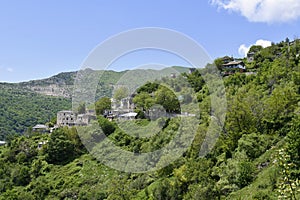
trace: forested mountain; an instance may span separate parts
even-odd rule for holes
[[[10,89],[16,88],[28,91],[32,91],[37,93],[51,96],[55,96],[68,98],[72,97],[73,88],[75,79],[77,75],[77,71],[73,72],[63,72],[53,76],[49,78],[37,80],[32,80],[27,82],[13,83],[0,83],[1,88],[12,88]],[[84,71],[89,71],[96,75],[99,79],[98,88],[98,93],[105,96],[112,96],[113,85],[116,84],[121,77],[129,71],[123,71],[119,72],[110,70],[105,71],[99,70],[93,70],[88,68]],[[187,72],[188,68],[176,66],[172,67],[177,72]],[[146,71],[148,70],[138,69],[142,71]],[[139,71],[137,70],[131,70],[134,71]],[[154,71],[153,69],[149,71]]]
[[[252,62],[242,59],[246,64],[246,68],[254,73],[236,73],[222,77],[225,87],[218,87],[213,91],[208,91],[208,86],[204,81],[214,69],[209,65],[190,74],[185,73],[178,77],[166,79],[166,83],[170,83],[176,92],[180,93],[187,90],[187,85],[178,83],[185,78],[192,86],[196,95],[190,100],[199,106],[199,123],[196,129],[196,134],[192,144],[181,157],[167,166],[156,171],[143,173],[129,173],[117,171],[102,164],[102,160],[98,160],[88,154],[79,137],[84,137],[84,141],[89,141],[89,147],[93,152],[103,153],[95,144],[104,140],[100,133],[88,127],[74,128],[61,128],[49,135],[32,134],[28,137],[16,137],[6,146],[0,147],[0,199],[154,199],[268,199],[300,199],[300,111],[299,107],[300,93],[300,44],[298,40],[293,42],[287,40],[266,48],[257,48]],[[179,128],[180,119],[176,117],[167,119],[158,119],[157,123],[164,122],[160,131],[150,137],[140,138],[125,133],[118,123],[111,121],[99,116],[96,124],[100,124],[105,134],[114,144],[127,151],[138,153],[152,152],[167,145]],[[209,125],[212,120],[217,120],[215,116],[219,108],[211,109],[211,96],[225,94],[227,101],[227,108],[224,126],[220,129],[213,130],[219,134],[217,142],[208,154],[203,157],[198,156]],[[165,106],[165,99],[170,99],[169,91],[155,83],[150,83],[141,87],[135,100],[139,105],[141,109],[147,109],[149,103],[160,103]],[[135,125],[143,127],[150,123],[146,118],[133,121]],[[172,158],[163,155],[157,159],[159,164]],[[41,141],[48,141],[41,149],[36,148]],[[84,135],[80,135],[78,130],[84,130]],[[175,110],[171,106],[169,111],[177,111],[177,105]],[[214,86],[218,86],[222,83],[217,81]]]
[[[44,124],[52,120],[56,115],[57,111],[71,108],[71,100],[61,97],[57,97],[47,96],[24,90],[19,88],[13,87],[2,87],[1,87],[0,92],[0,140],[4,140],[7,135],[22,134],[27,131],[27,129],[36,125],[37,124]]]
[[[33,80],[31,81],[12,84],[4,84],[5,86],[9,86],[13,88],[15,87],[23,89],[32,91],[38,93],[51,96],[56,96],[68,98],[72,97],[74,82],[76,78],[77,72],[63,72],[49,78],[38,80]],[[99,75],[99,91],[103,92],[106,95],[111,95],[112,86],[110,85],[115,83],[125,72],[105,71],[106,72],[100,71],[94,71],[92,72]],[[90,68],[85,70],[91,70]]]
[[[34,126],[39,123],[43,124],[50,121],[52,118],[56,116],[57,111],[67,109],[71,109],[71,100],[74,84],[76,78],[77,72],[64,72],[49,78],[18,83],[0,83],[0,140],[4,140],[6,135],[18,134],[22,134],[29,128]],[[117,71],[96,71],[89,69],[85,70],[90,71],[99,78],[97,89],[96,100],[100,97],[104,96],[111,97],[114,86],[122,76],[129,71],[115,72]],[[178,71],[183,72],[188,70],[187,68],[179,67],[173,67]],[[141,70],[141,75],[143,74],[145,70]]]

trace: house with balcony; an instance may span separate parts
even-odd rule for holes
[[[222,65],[223,74],[224,76],[236,73],[236,72],[240,72],[241,73],[246,72],[246,68],[244,63],[243,61],[233,60],[235,61],[231,61]]]

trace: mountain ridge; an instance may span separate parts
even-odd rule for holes
[[[72,96],[74,82],[79,71],[72,71],[70,72],[61,72],[55,75],[51,76],[47,78],[33,80],[27,81],[23,81],[18,83],[14,83],[0,82],[0,88],[16,88],[21,89],[27,91],[31,91],[40,94],[51,96],[62,97],[67,98],[71,98]],[[99,82],[98,87],[100,86],[104,91],[99,90],[106,96],[111,96],[111,92],[113,89],[112,85],[116,83],[123,75],[129,71],[146,70],[148,69],[143,69],[125,70],[120,72],[111,70],[95,70],[88,68],[83,70],[91,70],[95,73],[98,73],[103,78]],[[176,66],[166,68],[162,69],[162,70],[170,68],[174,69],[180,73],[188,71],[188,68],[184,67]],[[154,70],[153,68],[149,70]]]

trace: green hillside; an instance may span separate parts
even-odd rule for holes
[[[103,134],[93,126],[74,128],[61,128],[50,134],[33,134],[29,133],[29,137],[17,137],[6,146],[0,146],[0,200],[13,199],[106,199],[111,200],[152,199],[202,199],[206,200],[221,199],[275,199],[300,199],[300,110],[299,106],[300,96],[300,41],[290,42],[286,41],[266,48],[258,48],[252,62],[242,59],[250,73],[231,73],[222,78],[225,88],[220,87],[223,83],[219,80],[213,81],[214,90],[210,92],[208,84],[204,80],[213,80],[217,72],[209,65],[202,69],[191,74],[185,73],[175,78],[167,77],[163,81],[178,94],[184,95],[188,88],[187,84],[182,83],[186,79],[197,94],[181,105],[189,107],[184,103],[193,102],[200,106],[197,115],[199,122],[195,128],[196,134],[192,144],[182,156],[165,167],[155,171],[143,173],[129,173],[118,171],[103,165],[106,160],[120,161],[127,160],[116,152],[102,148],[110,145],[103,143]],[[181,117],[175,117],[168,119],[162,117],[153,123],[144,118],[117,123],[100,116],[93,125],[100,125],[104,133],[115,145],[126,151],[137,153],[153,152],[166,146],[175,136],[180,127]],[[171,112],[177,113],[178,109],[177,99],[173,98],[174,94],[159,82],[148,83],[139,88],[135,101],[139,104],[139,109],[149,109],[149,105],[159,103]],[[221,94],[226,94],[227,106],[225,122],[222,128],[213,127],[210,133],[220,136],[208,154],[201,158],[199,154],[210,123],[222,123],[219,117],[225,102],[217,102],[219,106],[210,108],[212,96],[216,100]],[[133,125],[149,131],[155,123],[160,124],[161,129],[150,137],[140,138],[133,134],[128,134],[123,130],[134,130]],[[156,162],[156,168],[173,158],[168,154],[163,154],[135,165],[139,168]],[[99,159],[92,156],[83,145],[80,136],[87,143],[86,147],[96,155]],[[130,168],[130,159],[119,167]],[[40,141],[48,141],[41,149],[37,148]],[[209,143],[202,148],[210,149]],[[218,62],[223,59],[215,59]]]
[[[61,97],[54,97],[42,95],[32,92],[16,88],[17,87],[9,88],[2,85],[0,91],[0,140],[4,140],[7,135],[22,134],[30,127],[36,126],[34,125],[39,124],[43,124],[50,121],[54,117],[56,116],[57,111],[71,108],[71,103],[70,99],[66,99]]]
[[[0,83],[0,107],[1,111],[0,120],[0,140],[4,140],[6,135],[11,134],[23,134],[28,128],[40,123],[44,124],[53,118],[58,110],[69,109],[71,108],[71,100],[74,84],[76,78],[77,72],[63,72],[49,78],[18,83]],[[96,99],[105,96],[111,97],[114,86],[128,71],[117,72],[115,71],[97,71],[89,69],[85,70],[91,70],[93,74],[99,78],[97,89]],[[180,67],[176,67],[176,70],[181,71],[187,71],[187,68]]]

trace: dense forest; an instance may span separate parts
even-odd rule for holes
[[[16,134],[19,135],[23,134],[29,129],[37,124],[44,124],[50,121],[56,117],[57,111],[71,108],[71,100],[59,97],[54,97],[42,95],[26,90],[14,87],[7,87],[6,85],[2,85],[0,92],[0,140],[3,140],[8,137]]]
[[[137,112],[145,111],[158,103],[170,112],[178,113],[184,108],[193,114],[193,109],[188,106],[193,101],[199,108],[199,121],[195,137],[191,145],[181,157],[165,167],[154,171],[142,173],[126,173],[107,167],[98,159],[89,154],[87,150],[97,151],[97,143],[102,141],[101,133],[89,127],[69,128],[63,127],[50,134],[29,133],[25,136],[19,136],[11,139],[7,145],[0,147],[0,199],[123,199],[260,199],[300,199],[300,111],[299,107],[300,93],[300,40],[291,41],[287,40],[266,48],[254,46],[249,50],[255,52],[254,61],[248,62],[246,58],[243,60],[249,73],[235,73],[222,78],[225,87],[211,91],[204,80],[213,72],[212,64],[208,64],[205,68],[173,78],[166,78],[163,86],[160,82],[148,83],[138,89],[134,100],[138,107]],[[140,127],[146,126],[152,122],[140,114],[136,120],[127,124],[119,124],[100,116],[94,124],[100,125],[104,134],[115,144],[125,150],[138,153],[149,152],[162,148],[172,139],[179,128],[180,118],[160,118],[153,122],[162,125],[158,133],[146,138],[140,138],[125,133],[124,128],[132,123]],[[211,97],[226,94],[227,110],[224,125],[218,132],[218,140],[209,153],[204,156],[198,156],[209,125],[215,114],[219,112],[218,108],[211,110]],[[9,102],[15,102],[19,112],[23,112],[20,101],[26,97],[21,94]],[[222,71],[222,57],[213,63]],[[191,85],[195,94],[190,96],[189,86],[181,82],[185,80]],[[160,156],[158,163],[170,158]],[[170,85],[174,93],[165,88],[166,84]],[[174,99],[174,94],[182,96],[180,100]],[[89,141],[89,147],[83,145],[82,141]],[[38,148],[38,143],[46,141],[43,146]],[[215,87],[222,83],[215,81]],[[24,118],[31,114],[23,113]],[[2,97],[9,91],[4,91]]]

